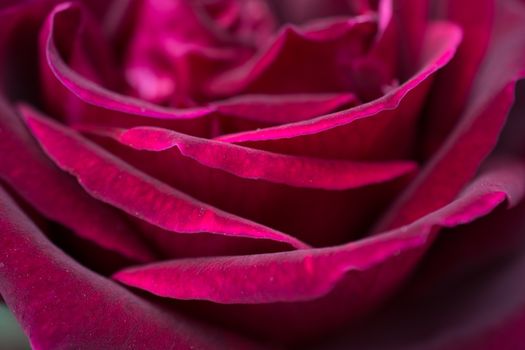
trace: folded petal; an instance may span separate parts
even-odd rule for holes
[[[229,99],[213,103],[213,105],[217,107],[217,111],[228,116],[274,124],[282,124],[295,122],[319,116],[336,110],[342,107],[346,107],[357,103],[356,97],[352,94],[348,93],[341,93],[339,94],[306,94],[284,95],[243,95]]]
[[[475,80],[467,106],[459,121],[439,150],[429,161],[424,169],[411,186],[394,205],[391,210],[377,226],[376,232],[406,224],[441,206],[455,196],[475,174],[480,164],[494,148],[513,102],[515,82],[525,71],[525,37],[523,33],[525,29],[525,5],[519,1],[512,0],[500,3],[497,9],[496,21],[491,43],[481,69]]]
[[[429,0],[392,0],[392,17],[391,26],[393,26],[392,30],[396,31],[396,40],[400,66],[399,67],[400,71],[398,75],[402,81],[408,78],[417,72],[417,68],[421,63],[423,47],[427,28],[429,24],[428,15]]]
[[[175,109],[157,106],[147,102],[112,91],[80,74],[67,64],[58,48],[59,44],[62,48],[71,46],[71,42],[90,42],[104,39],[85,37],[90,31],[79,31],[79,21],[74,19],[82,15],[81,9],[70,3],[65,3],[56,6],[49,15],[40,34],[41,76],[46,105],[55,113],[66,121],[86,123],[90,122],[102,125],[116,125],[120,126],[141,125],[155,125],[180,128],[185,131],[196,133],[202,133],[201,129],[208,127],[205,121],[193,121],[209,114],[214,109],[209,107],[202,107],[191,109]],[[58,34],[62,34],[60,42],[57,38]],[[60,31],[54,30],[60,25]],[[87,54],[83,46],[83,54]]]
[[[295,28],[289,25],[283,28],[269,47],[263,49],[261,53],[243,65],[228,71],[209,82],[209,92],[218,96],[226,96],[239,93],[243,91],[250,93],[302,93],[348,91],[352,88],[351,74],[353,59],[364,55],[372,40],[376,27],[375,23],[369,15],[350,19],[328,21],[311,25],[304,28]]]
[[[332,190],[342,190],[360,187],[387,181],[406,174],[415,170],[415,163],[406,161],[375,163],[329,160],[283,155],[244,147],[232,144],[216,141],[193,137],[165,129],[146,127],[137,127],[130,129],[100,129],[99,133],[105,134],[134,149],[159,152],[168,150],[175,147],[185,156],[194,160],[207,167],[224,171],[246,179],[257,179],[291,186]],[[96,128],[84,128],[84,130],[97,132]]]
[[[305,244],[287,235],[222,211],[198,201],[135,169],[69,129],[49,119],[26,107],[22,111],[29,127],[48,155],[62,168],[76,177],[87,192],[99,199],[115,206],[130,214],[169,231],[184,233],[208,232],[230,236],[235,236],[274,240],[287,243],[296,248],[305,248]]]
[[[412,287],[399,294],[391,306],[380,312],[370,320],[362,323],[354,329],[347,329],[338,337],[333,337],[328,344],[323,344],[322,349],[354,348],[368,350],[387,348],[394,350],[482,350],[494,349],[511,350],[524,348],[523,327],[525,316],[525,305],[523,277],[525,270],[524,230],[525,226],[524,217],[525,206],[523,202],[509,210],[501,208],[480,220],[442,233],[412,279]]]
[[[71,178],[62,172],[51,163],[41,151],[18,117],[5,101],[0,100],[0,130],[3,135],[0,139],[0,178],[8,184],[25,200],[46,217],[67,227],[82,238],[90,240],[102,247],[138,261],[146,261],[151,260],[152,254],[137,235],[135,231],[117,211],[91,197]]]
[[[452,227],[468,223],[491,212],[508,198],[518,200],[523,196],[525,168],[521,164],[509,162],[491,169],[481,176],[459,197],[450,204],[411,224],[376,237],[337,247],[247,256],[175,260],[129,268],[117,273],[114,277],[125,284],[145,290],[157,295],[176,299],[205,300],[223,304],[267,304],[271,312],[262,305],[247,306],[246,312],[260,321],[256,315],[267,315],[273,312],[293,313],[297,318],[321,318],[334,327],[332,322],[353,319],[383,300],[405,279],[431,244],[439,227]],[[294,325],[293,330],[301,329],[305,331],[314,325],[306,321],[302,322],[291,315],[283,315],[284,319]],[[345,317],[337,316],[336,310],[344,310]],[[279,332],[269,325],[270,332]],[[277,321],[282,317],[272,315]],[[229,309],[222,307],[223,312]],[[239,306],[236,310],[244,309]]]
[[[426,31],[423,63],[418,73],[409,80],[382,97],[371,102],[346,110],[301,122],[236,134],[221,136],[219,140],[243,144],[251,147],[291,154],[297,154],[327,158],[352,159],[399,159],[411,152],[415,129],[422,105],[434,74],[449,62],[461,40],[461,32],[456,26],[446,23],[432,23]]]
[[[243,62],[253,54],[256,45],[267,40],[274,30],[274,22],[265,2],[260,0],[237,1],[225,0],[211,2],[197,1],[160,1],[143,2],[139,11],[134,33],[125,57],[126,75],[140,97],[149,101],[179,105],[189,105],[193,100],[207,97],[202,90],[205,82],[222,70]]]
[[[203,327],[159,308],[125,290],[114,283],[84,268],[47,241],[44,237],[1,188],[0,191],[0,240],[2,247],[0,254],[0,293],[28,336],[32,346],[36,349],[94,348],[101,349],[126,348],[150,348],[154,349],[181,348],[251,348],[248,343],[218,331]]]
[[[379,214],[395,197],[412,177],[416,164],[409,161],[363,162],[318,159],[309,157],[290,156],[247,148],[242,146],[193,137],[164,129],[144,127],[128,129],[115,129],[91,127],[81,127],[83,132],[98,144],[141,171],[199,200],[231,213],[279,230],[316,246],[328,246],[347,242],[364,232]]]
[[[424,156],[428,157],[437,150],[450,133],[464,109],[469,97],[473,83],[479,70],[489,44],[495,15],[495,9],[494,0],[469,0],[460,2],[454,1],[441,1],[439,5],[446,9],[435,15],[451,21],[459,25],[463,32],[463,40],[454,58],[443,70],[438,73],[428,104],[427,126],[424,134],[425,152]]]

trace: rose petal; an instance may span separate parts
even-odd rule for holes
[[[298,330],[317,333],[321,329],[331,328],[344,320],[355,319],[387,297],[404,279],[433,241],[434,233],[440,227],[452,227],[468,223],[491,212],[509,197],[519,200],[523,194],[525,169],[521,164],[505,163],[481,176],[455,201],[435,212],[407,226],[376,237],[338,247],[248,256],[175,260],[129,268],[117,273],[114,277],[125,284],[149,291],[154,294],[171,298],[207,300],[217,303],[236,304],[265,304],[234,308],[238,313],[242,309],[259,322],[254,322],[239,316],[251,326],[284,336],[277,328],[282,325],[277,319],[294,327],[284,327],[291,334]],[[276,323],[269,325],[264,324],[259,317],[268,317],[271,314]],[[327,322],[328,327],[307,321],[322,319]],[[229,314],[225,305],[220,311]]]
[[[446,7],[446,13],[439,15],[460,25],[463,31],[464,38],[454,58],[437,76],[428,105],[427,130],[422,138],[426,145],[425,156],[429,156],[436,151],[451,132],[468,100],[472,85],[486,52],[489,42],[494,19],[494,0],[473,0],[471,1],[441,1],[440,6]]]
[[[212,3],[164,0],[143,2],[139,12],[134,35],[129,47],[125,62],[128,79],[135,88],[141,98],[155,102],[171,102],[176,105],[189,105],[194,100],[206,97],[202,90],[204,83],[220,71],[244,61],[253,54],[255,44],[266,41],[273,31],[273,19],[264,1],[259,0],[237,1],[216,1]]]
[[[451,230],[442,234],[414,277],[416,286],[420,287],[421,280],[425,281],[425,289],[414,292],[412,288],[399,295],[393,305],[358,327],[330,340],[328,344],[323,344],[322,349],[354,348],[368,350],[387,348],[394,350],[456,350],[521,349],[524,345],[523,331],[525,307],[523,276],[525,272],[524,237],[524,214],[525,206],[522,200],[519,206],[509,210],[499,210],[476,222]]]
[[[97,275],[81,266],[52,245],[17,207],[4,191],[0,188],[0,240],[2,244],[0,255],[0,293],[24,329],[35,349],[91,348],[106,349],[135,347],[158,349],[163,348],[250,348],[250,344],[220,332],[206,328],[164,311],[141,299],[108,280]]]
[[[202,298],[223,303],[266,303],[270,302],[310,300],[328,293],[338,281],[350,271],[356,270],[363,272],[375,265],[403,252],[419,247],[426,243],[433,226],[451,227],[469,222],[490,212],[509,196],[521,198],[525,185],[520,177],[525,175],[525,167],[507,163],[503,169],[494,169],[479,179],[459,198],[447,206],[408,226],[384,234],[378,237],[357,242],[334,248],[312,249],[290,252],[250,256],[180,260],[150,264],[143,267],[127,269],[115,275],[117,279],[164,296],[186,299]],[[253,276],[248,280],[239,279],[243,275]]]
[[[207,167],[224,171],[246,179],[256,179],[298,187],[327,189],[328,190],[342,190],[360,187],[387,181],[406,174],[414,170],[416,165],[412,162],[395,162],[373,163],[330,160],[291,156],[251,149],[236,145],[193,137],[165,129],[146,127],[137,127],[130,129],[111,129],[81,128],[84,130],[107,135],[121,143],[137,150],[160,152],[176,147],[183,155],[192,159]]]
[[[192,138],[163,129],[141,128],[127,130],[90,127],[82,128],[92,140],[139,170],[203,202],[225,211],[279,230],[315,246],[327,246],[345,243],[366,231],[378,215],[395,197],[412,177],[409,170],[416,164],[405,161],[367,162],[352,162],[280,155],[209,140]],[[358,185],[358,181],[367,186],[346,188],[343,185]],[[295,165],[303,170],[297,172],[297,177],[290,176],[296,169]],[[144,139],[145,132],[151,135]],[[169,255],[178,258],[181,254]],[[334,167],[338,168],[343,172],[335,171]],[[185,246],[178,241],[178,247]]]
[[[326,158],[361,159],[400,159],[412,150],[412,137],[420,109],[433,75],[439,69],[448,63],[461,39],[460,31],[456,26],[445,23],[432,23],[427,30],[422,68],[413,78],[381,98],[357,107],[306,121],[242,133],[222,136],[219,139],[224,141],[238,143],[252,147],[282,153],[304,155]]]
[[[167,230],[182,233],[190,233],[207,232],[231,236],[249,237],[259,239],[268,239],[287,243],[296,248],[306,248],[305,244],[287,235],[247,220],[235,216],[212,207],[196,200],[135,169],[72,131],[26,107],[22,112],[31,130],[46,152],[59,166],[76,177],[87,192],[94,196],[152,224]]]
[[[46,94],[46,102],[57,114],[75,122],[90,122],[102,125],[140,125],[145,124],[186,128],[191,130],[208,127],[192,120],[208,115],[214,109],[210,107],[201,107],[193,109],[175,109],[158,106],[127,96],[111,91],[79,74],[64,62],[55,43],[55,28],[58,23],[64,26],[68,25],[73,27],[64,29],[61,33],[77,33],[78,22],[70,20],[79,9],[70,3],[65,3],[55,7],[48,17],[42,29],[40,37],[40,48],[43,90]],[[81,41],[73,36],[70,40]]]
[[[218,76],[209,83],[209,93],[219,96],[225,96],[235,94],[244,91],[251,93],[302,93],[344,91],[348,91],[352,83],[349,78],[352,60],[364,54],[375,33],[375,23],[369,15],[355,18],[328,22],[300,29],[289,26],[284,27],[269,47],[262,50],[260,54],[243,65]]]
[[[482,68],[475,81],[468,105],[458,124],[440,149],[428,163],[423,171],[385,217],[377,226],[375,232],[403,225],[414,220],[439,207],[454,197],[476,172],[480,164],[495,146],[502,128],[513,102],[515,82],[525,71],[525,36],[523,36],[525,19],[525,6],[522,2],[511,0],[499,5],[492,42]],[[500,53],[507,52],[506,56]]]
[[[257,121],[274,124],[282,124],[295,122],[304,120],[331,112],[345,106],[353,105],[357,103],[356,97],[352,94],[348,93],[342,93],[340,94],[308,94],[286,95],[243,95],[226,100],[219,101],[212,104],[217,107],[218,112],[225,114],[223,115],[238,117],[244,119]]]
[[[398,54],[400,59],[399,76],[403,81],[413,75],[417,70],[421,63],[421,55],[427,29],[428,25],[428,14],[429,0],[393,0],[393,13],[391,25],[394,26],[397,33]]]
[[[45,156],[40,150],[19,119],[3,100],[0,100],[0,152],[2,161],[0,163],[0,178],[8,184],[29,203],[49,219],[56,221],[72,230],[81,237],[92,241],[102,247],[139,261],[150,261],[152,257],[151,253],[127,222],[113,209],[87,195],[83,189],[71,178],[57,169]]]
[[[271,0],[269,1],[281,18],[283,23],[302,23],[320,17],[328,17],[344,15],[350,15],[354,14],[360,10],[364,10],[358,12],[365,12],[368,8],[363,9],[358,6],[351,6],[361,4],[365,5],[368,1],[329,0],[325,0],[321,2],[314,0]]]

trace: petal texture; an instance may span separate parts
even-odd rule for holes
[[[257,150],[222,142],[193,137],[165,129],[146,127],[136,127],[128,130],[116,129],[99,129],[83,128],[83,130],[92,131],[110,136],[123,144],[138,150],[162,152],[176,147],[183,155],[196,161],[204,166],[221,170],[240,177],[250,179],[256,179],[298,187],[327,189],[328,190],[342,190],[360,187],[387,181],[406,174],[414,170],[416,166],[413,162],[394,162],[374,163],[316,159],[312,158],[291,156]]]
[[[0,254],[0,293],[22,326],[29,338],[34,349],[60,349],[83,348],[111,349],[118,348],[175,348],[179,349],[194,348],[208,349],[223,348],[249,348],[248,344],[210,329],[203,328],[182,318],[166,312],[139,298],[112,282],[95,274],[81,266],[52,245],[17,207],[4,191],[0,189],[0,240],[2,244],[2,250]]]
[[[422,68],[412,78],[384,96],[373,101],[356,107],[305,121],[270,128],[223,136],[218,139],[225,141],[242,144],[252,147],[284,153],[306,155],[327,158],[352,159],[386,159],[394,157],[401,158],[408,153],[412,146],[415,124],[434,73],[449,62],[461,40],[461,33],[456,26],[446,23],[432,23],[426,33]]]
[[[67,128],[40,115],[28,108],[23,108],[22,111],[31,130],[45,150],[60,167],[77,177],[82,186],[92,195],[152,224],[167,230],[183,233],[207,232],[235,236],[274,240],[287,243],[296,248],[305,248],[305,244],[287,235],[219,210],[196,200],[133,168]]]
[[[408,223],[442,205],[454,197],[469,180],[473,177],[481,163],[494,148],[513,102],[515,82],[525,71],[525,40],[523,35],[525,19],[525,5],[517,0],[499,3],[495,25],[492,35],[492,41],[480,72],[477,77],[467,106],[461,118],[440,149],[430,160],[411,186],[395,204],[392,209],[377,227],[376,232]],[[509,54],[501,56],[502,49]]]
[[[435,212],[407,226],[376,237],[337,247],[248,256],[175,260],[129,268],[117,273],[114,277],[125,284],[165,297],[190,300],[206,300],[225,305],[215,309],[224,319],[234,311],[239,323],[260,334],[271,334],[281,339],[292,338],[306,332],[313,336],[329,329],[333,330],[350,320],[354,320],[385,300],[405,279],[431,244],[439,227],[452,227],[468,223],[491,212],[508,198],[519,200],[523,194],[525,169],[520,163],[505,163],[489,170],[478,179],[455,201]],[[318,322],[310,322],[321,318],[328,324],[320,326]],[[273,317],[275,321],[268,324],[260,320]]]
[[[94,242],[104,248],[118,253],[126,257],[140,261],[152,261],[153,254],[148,249],[128,222],[114,209],[96,200],[90,196],[69,176],[61,171],[51,162],[47,158],[39,148],[20,120],[19,116],[8,106],[6,101],[0,100],[0,152],[2,160],[0,164],[0,178],[8,184],[30,204],[46,217],[59,223],[69,228],[79,236]]]

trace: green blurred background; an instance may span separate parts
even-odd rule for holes
[[[31,349],[27,340],[24,334],[17,323],[16,320],[9,311],[3,304],[0,304],[0,350],[22,350]]]

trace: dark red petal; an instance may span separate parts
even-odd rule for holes
[[[326,0],[322,1],[314,0],[269,0],[270,3],[281,18],[284,23],[302,23],[306,21],[321,17],[341,16],[341,15],[345,16],[357,13],[364,12],[370,9],[367,7],[363,9],[359,4],[366,5],[367,0],[350,0]]]
[[[461,38],[460,30],[453,25],[445,23],[433,23],[427,30],[422,69],[414,77],[399,87],[394,89],[383,97],[357,107],[306,121],[242,133],[222,136],[220,140],[242,144],[253,147],[283,153],[342,159],[392,159],[405,157],[411,152],[414,132],[422,105],[434,73],[451,59]]]
[[[174,109],[157,106],[139,99],[123,95],[108,89],[88,79],[77,72],[64,61],[57,47],[55,29],[59,24],[63,27],[61,32],[65,31],[75,33],[79,32],[79,22],[71,20],[80,9],[70,3],[65,3],[55,7],[48,17],[41,31],[40,38],[41,72],[42,77],[43,91],[46,95],[46,103],[50,108],[67,121],[76,122],[90,122],[102,125],[115,125],[124,126],[150,124],[185,128],[191,130],[208,127],[203,121],[194,122],[194,118],[199,120],[215,109],[211,107],[201,107],[193,109]],[[93,41],[93,38],[83,38],[80,34],[87,32],[82,30],[77,36],[72,36],[71,41]]]
[[[497,10],[496,22],[491,44],[480,71],[475,81],[468,105],[460,120],[443,145],[430,161],[418,177],[377,227],[376,232],[406,224],[441,206],[455,196],[475,174],[480,164],[494,148],[513,102],[515,81],[525,73],[525,3],[514,0],[501,2]]]
[[[127,130],[90,127],[84,129],[92,140],[141,171],[203,202],[225,211],[285,232],[315,246],[328,246],[347,242],[364,232],[373,223],[379,212],[387,206],[412,177],[410,170],[415,164],[406,161],[360,162],[325,160],[276,154],[209,140],[193,138],[167,130],[150,128],[140,128]],[[135,137],[145,130],[156,138],[147,140]],[[295,172],[296,167],[303,169],[305,173],[297,172],[298,181],[289,175]],[[357,185],[359,181],[367,186],[344,189],[345,185]],[[344,173],[331,172],[331,167],[342,169]],[[276,165],[286,162],[284,168]],[[374,167],[378,173],[369,171]],[[169,255],[176,258],[181,254]],[[124,131],[128,140],[122,136]]]
[[[130,293],[109,280],[97,275],[81,266],[51,244],[19,209],[4,191],[0,188],[0,240],[2,247],[0,254],[0,293],[28,336],[34,349],[63,349],[67,348],[100,349],[133,348],[167,349],[207,348],[250,348],[249,344],[218,331],[203,327],[160,309]]]
[[[509,210],[501,208],[480,220],[442,233],[413,278],[415,284],[397,297],[392,306],[384,310],[371,320],[363,323],[355,329],[348,329],[339,339],[323,344],[322,349],[354,348],[368,350],[388,348],[394,350],[509,350],[524,348],[523,328],[525,320],[525,292],[523,280],[525,269],[524,231],[525,227],[524,216],[525,204],[522,200],[519,205]]]
[[[125,68],[128,79],[135,89],[138,96],[149,101],[179,105],[190,105],[195,98],[203,98],[202,88],[205,83],[220,71],[246,60],[253,54],[255,46],[271,37],[275,24],[265,2],[261,0],[200,2],[179,0],[142,1],[138,14],[134,34],[131,39],[125,57]]]
[[[396,41],[400,64],[398,76],[403,80],[408,78],[417,72],[417,68],[421,64],[422,54],[427,27],[429,26],[428,13],[429,0],[391,0],[393,3],[392,7],[393,13],[391,26],[393,26],[392,30],[396,30]]]
[[[524,189],[522,177],[525,173],[525,168],[515,164],[507,165],[501,169],[494,169],[488,174],[479,179],[459,198],[447,206],[412,224],[376,237],[334,248],[312,249],[290,252],[239,257],[234,257],[181,260],[151,264],[143,267],[127,269],[117,274],[118,279],[161,295],[177,298],[190,299],[200,298],[225,303],[264,303],[268,302],[310,300],[328,293],[338,281],[350,271],[356,270],[364,273],[373,266],[389,259],[393,256],[424,245],[429,239],[430,228],[434,226],[451,227],[469,222],[491,211],[509,196],[520,198]],[[251,276],[250,280],[241,280],[243,275]]]
[[[350,76],[353,59],[364,55],[373,38],[375,31],[375,22],[371,16],[363,16],[350,19],[323,21],[304,28],[284,27],[270,46],[262,50],[260,54],[237,68],[228,71],[209,82],[209,90],[212,95],[225,96],[239,93],[245,91],[252,93],[305,93],[335,91],[349,91],[352,87]]]
[[[259,321],[258,316],[272,314],[275,319],[285,322],[294,322],[293,331],[300,329],[315,332],[324,329],[324,325],[314,324],[317,328],[312,329],[311,319],[322,319],[332,326],[342,320],[355,319],[387,297],[402,282],[431,244],[437,229],[465,224],[489,213],[509,197],[515,202],[523,196],[525,168],[520,164],[506,162],[490,170],[478,179],[458,198],[450,204],[412,224],[376,237],[338,247],[248,256],[175,260],[130,268],[116,274],[115,278],[125,284],[143,289],[155,294],[171,298],[207,300],[218,303],[235,304],[251,304],[270,303],[246,308],[246,312]],[[282,324],[275,320],[275,325],[258,325],[262,329],[279,333],[275,328]],[[344,316],[338,315],[338,310],[344,312]],[[275,312],[289,314],[276,316]],[[254,322],[243,320],[254,326]],[[236,310],[244,309],[240,305]]]
[[[425,156],[431,156],[448,136],[460,116],[468,100],[474,80],[484,57],[489,43],[494,20],[494,0],[469,0],[463,1],[445,0],[440,2],[439,6],[443,6],[446,10],[440,16],[456,23],[462,27],[464,38],[454,58],[438,75],[431,94],[428,107],[427,125],[423,140],[425,144]]]
[[[217,107],[217,111],[227,116],[232,116],[244,119],[258,121],[273,124],[282,124],[295,122],[319,116],[357,103],[357,99],[353,94],[347,93],[341,93],[339,94],[307,94],[285,95],[243,95],[226,100],[213,103],[213,105]]]
[[[71,229],[81,237],[93,241],[102,247],[119,253],[127,257],[141,261],[151,261],[152,255],[137,236],[135,230],[113,209],[87,195],[83,189],[70,177],[59,170],[46,158],[14,112],[9,107],[6,102],[0,100],[0,153],[2,161],[0,163],[0,178],[8,184],[30,204],[47,217]]]
[[[243,178],[260,180],[297,187],[326,189],[331,190],[341,190],[355,188],[388,181],[411,172],[415,170],[416,166],[413,162],[404,161],[376,163],[329,160],[291,156],[252,149],[232,144],[193,137],[165,129],[146,127],[136,127],[131,129],[109,129],[83,128],[83,130],[109,136],[121,143],[137,150],[160,152],[176,147],[183,155],[196,161],[202,165],[214,169],[218,169]]]
[[[308,246],[294,238],[282,233],[222,211],[198,201],[175,189],[135,169],[69,129],[47,118],[41,116],[36,112],[26,107],[21,109],[31,130],[46,152],[60,167],[75,176],[87,192],[94,196],[154,225],[170,231],[185,233],[209,232],[229,236],[234,236],[273,240],[287,243],[296,248],[304,248]]]

